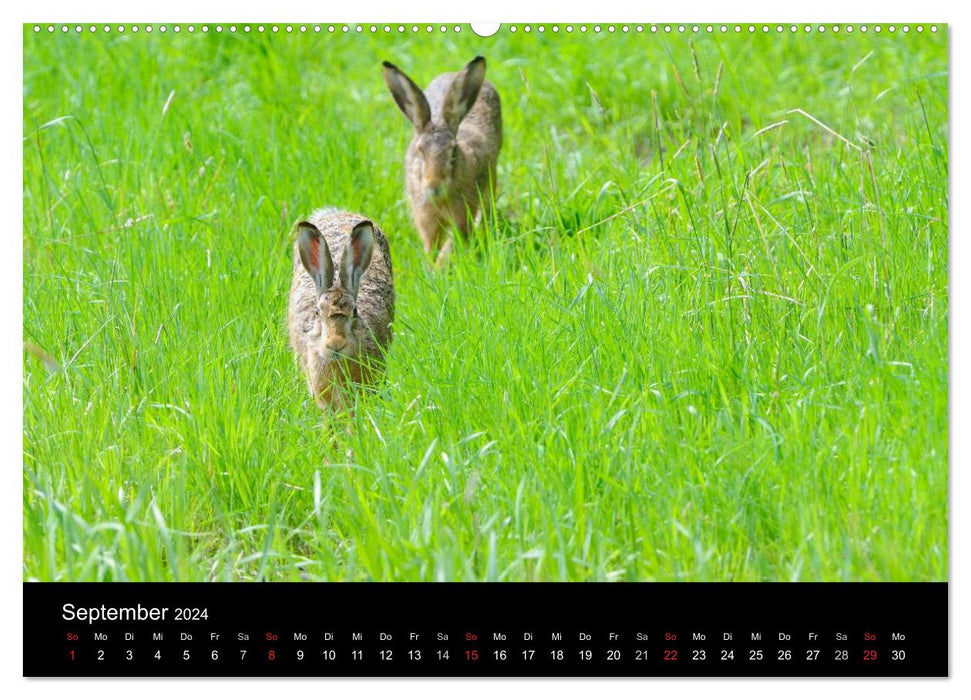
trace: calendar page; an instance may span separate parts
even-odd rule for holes
[[[23,514],[24,676],[948,676],[948,24],[502,23],[104,23],[23,25]]]

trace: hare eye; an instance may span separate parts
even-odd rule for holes
[[[319,318],[321,314],[320,308],[318,306],[314,311],[314,316],[315,318]]]

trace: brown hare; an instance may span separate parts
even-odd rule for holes
[[[453,239],[445,233],[453,221],[464,237],[468,236],[483,203],[487,209],[483,215],[488,216],[496,182],[496,168],[502,140],[500,99],[494,87],[484,79],[486,66],[485,58],[478,56],[457,73],[445,73],[435,78],[423,92],[410,78],[389,62],[384,62],[384,79],[398,106],[414,126],[414,135],[405,156],[405,183],[414,216],[426,253],[438,251],[437,264],[442,265],[449,258]]]
[[[344,408],[349,406],[351,386],[374,383],[382,371],[384,354],[392,340],[395,300],[392,267],[387,238],[379,228],[362,216],[334,209],[325,209],[314,214],[309,221],[299,223],[293,258],[293,275],[289,299],[288,322],[291,345],[307,378],[311,394],[320,407]]]

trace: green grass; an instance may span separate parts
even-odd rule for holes
[[[24,353],[24,578],[46,580],[945,580],[947,576],[948,63],[946,33],[803,35],[501,34],[482,40],[465,28],[460,34],[130,34],[37,35],[24,29],[24,340],[51,355],[63,369],[49,372],[34,351]],[[323,416],[310,399],[289,349],[285,324],[293,223],[322,205],[337,205],[375,218],[391,239],[399,301],[386,381],[350,414]],[[503,99],[505,140],[499,167],[498,215],[442,274],[428,268],[403,194],[402,159],[411,130],[382,83],[380,61],[393,60],[422,84],[479,53]]]

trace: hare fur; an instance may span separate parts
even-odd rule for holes
[[[502,141],[501,112],[499,95],[492,84],[485,80],[485,58],[478,56],[460,71],[442,74],[435,78],[423,92],[410,78],[389,62],[384,62],[384,79],[397,104],[414,125],[414,135],[405,155],[405,185],[415,221],[426,253],[438,252],[439,265],[449,256],[453,240],[445,234],[453,222],[464,238],[468,236],[480,212],[480,203],[491,208],[496,182],[496,169]]]
[[[383,371],[384,355],[392,340],[395,300],[392,266],[387,238],[381,229],[363,216],[334,209],[324,209],[297,225],[298,236],[294,246],[292,283],[289,296],[288,323],[291,346],[307,379],[311,394],[320,407],[344,408],[350,404],[350,392],[353,386],[372,384]]]

